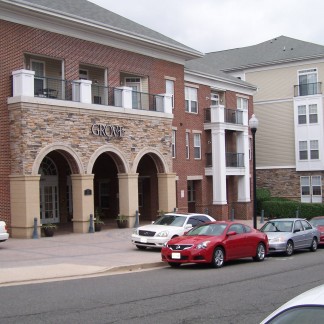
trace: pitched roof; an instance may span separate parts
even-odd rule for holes
[[[75,0],[71,1],[61,0],[11,0],[11,2],[23,5],[27,5],[36,9],[44,10],[66,16],[70,18],[81,18],[82,20],[102,25],[118,32],[123,32],[131,36],[139,37],[148,41],[153,41],[164,45],[173,47],[183,51],[191,52],[195,57],[199,57],[203,55],[202,53],[155,31],[112,12],[86,0]]]
[[[324,57],[324,46],[291,38],[285,36],[281,36],[252,46],[238,48],[215,52],[207,53],[204,57],[192,60],[187,62],[186,66],[191,69],[200,68],[205,68],[208,66],[210,70],[227,72],[260,66],[264,66],[316,58]]]

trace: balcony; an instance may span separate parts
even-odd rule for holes
[[[316,82],[318,83],[308,83],[304,84],[294,85],[294,95],[295,97],[302,96],[307,96],[311,95],[322,94],[322,83],[320,82]]]
[[[226,152],[226,167],[229,168],[244,168],[244,153],[236,153]],[[212,153],[207,153],[205,154],[206,158],[206,167],[212,167]]]
[[[247,112],[240,110],[234,109],[230,109],[226,108],[223,106],[213,106],[210,108],[206,108],[204,111],[204,122],[207,123],[215,123],[215,122],[232,124],[241,126],[242,125],[247,125]]]
[[[164,94],[152,94],[134,91],[128,87],[108,87],[89,80],[64,80],[55,78],[41,77],[34,76],[34,71],[26,70],[13,71],[12,86],[12,92],[13,96],[27,96],[48,99],[71,101],[106,106],[118,107],[159,112],[172,114],[172,98]]]

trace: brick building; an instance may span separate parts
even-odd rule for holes
[[[227,218],[231,209],[235,210],[237,217],[249,218],[251,205],[248,119],[252,111],[252,97],[255,87],[247,83],[214,71],[207,72],[199,68],[191,69],[186,62],[199,58],[202,53],[84,0],[73,1],[19,0],[12,1],[0,0],[1,61],[0,104],[1,135],[0,160],[0,217],[8,223],[12,236],[28,238],[32,236],[35,217],[39,226],[44,223],[73,223],[73,232],[87,232],[89,228],[89,217],[99,209],[106,220],[114,219],[119,214],[128,216],[130,226],[134,226],[136,210],[140,212],[140,220],[153,220],[159,211],[177,210],[204,212],[208,209],[209,213],[218,218]]]

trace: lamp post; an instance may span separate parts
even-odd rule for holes
[[[258,120],[255,116],[255,114],[254,113],[249,121],[249,126],[251,130],[253,143],[253,153],[252,158],[253,156],[253,226],[256,230],[257,228],[257,210],[256,191],[256,167],[255,148],[255,134],[257,130],[259,124]]]

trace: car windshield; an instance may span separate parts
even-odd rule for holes
[[[199,236],[203,235],[214,236],[218,236],[222,234],[227,227],[227,225],[225,224],[209,224],[205,225],[202,225],[195,228],[190,231],[185,235],[190,236]]]
[[[314,226],[324,226],[324,218],[322,219],[314,219],[309,222]]]
[[[185,216],[173,215],[163,215],[154,222],[154,224],[161,225],[169,226],[173,226],[182,227],[184,224],[186,220],[186,218]]]
[[[261,229],[262,232],[291,232],[292,230],[293,225],[293,221],[270,221],[266,223]]]

